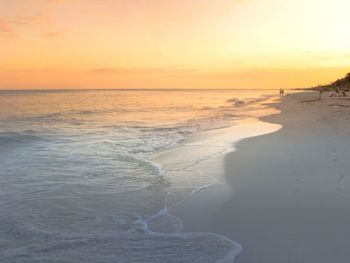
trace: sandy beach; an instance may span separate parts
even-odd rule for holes
[[[275,132],[242,140],[233,147],[237,150],[225,155],[225,175],[219,178],[217,184],[203,191],[198,192],[180,206],[174,209],[173,213],[182,219],[184,224],[184,232],[211,232],[223,235],[238,242],[243,246],[243,251],[234,262],[243,263],[272,263],[305,262],[309,263],[350,262],[350,252],[348,248],[350,213],[349,203],[350,197],[350,167],[349,156],[350,142],[349,138],[350,130],[350,100],[325,97],[319,102],[317,92],[307,92],[287,95],[278,103],[272,106],[280,109],[280,113],[261,118],[263,122],[282,125],[281,129]]]
[[[128,0],[0,0],[0,263],[333,263],[350,263],[350,31],[350,0],[264,1],[234,0],[212,1],[184,0]]]

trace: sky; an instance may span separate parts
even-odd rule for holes
[[[350,0],[344,0],[79,0],[0,0],[0,89],[116,88],[299,88],[328,83],[350,72]]]

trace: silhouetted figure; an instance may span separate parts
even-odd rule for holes
[[[319,100],[321,100],[323,92],[324,91],[320,89],[319,92]]]

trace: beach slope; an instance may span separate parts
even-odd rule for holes
[[[275,106],[280,109],[281,113],[265,117],[261,120],[282,125],[282,129],[274,133],[246,139],[235,145],[236,151],[227,154],[225,161],[225,175],[222,179],[222,183],[196,194],[187,202],[176,209],[175,213],[183,220],[186,231],[214,232],[228,237],[240,243],[243,247],[243,251],[235,261],[239,263],[277,263],[302,262],[309,263],[350,262],[350,252],[348,244],[350,236],[350,203],[350,100],[325,98],[320,101],[316,92],[290,94]]]

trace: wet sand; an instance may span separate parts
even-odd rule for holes
[[[216,185],[195,194],[180,206],[174,209],[173,213],[182,219],[185,231],[202,232],[212,232],[223,235],[240,243],[243,247],[243,251],[234,262],[241,263],[275,263],[302,262],[309,263],[350,262],[350,252],[348,242],[350,235],[350,208],[349,204],[350,196],[350,101],[345,99],[324,98],[319,102],[317,93],[298,93],[287,96],[276,105],[282,112],[260,119],[265,122],[279,124],[283,126],[278,132],[246,139],[235,144],[236,151],[227,154],[225,160],[225,175],[221,177]]]

